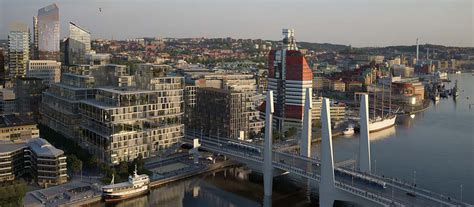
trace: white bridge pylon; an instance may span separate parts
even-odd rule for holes
[[[319,200],[320,206],[333,206],[335,200],[352,200],[353,196],[349,195],[345,192],[337,189],[335,185],[334,162],[333,153],[331,124],[330,107],[330,100],[327,98],[323,98],[321,112],[322,131],[321,150],[321,177],[319,187]],[[264,189],[264,193],[267,198],[272,196],[273,175],[272,152],[272,125],[274,108],[273,105],[273,92],[268,90],[266,98],[265,125],[265,139],[263,157]],[[360,113],[361,123],[360,158],[360,168],[366,172],[370,172],[370,145],[368,137],[368,96],[366,94],[362,96]],[[311,89],[306,89],[305,106],[303,121],[303,126],[301,142],[300,156],[306,157],[310,157],[311,151],[311,104],[312,94]]]
[[[303,126],[302,134],[300,142],[300,155],[304,157],[309,157],[311,156],[311,152],[312,130],[312,116],[311,118],[312,112],[312,89],[310,88],[306,88],[305,101],[304,109]]]
[[[264,153],[263,157],[264,159],[263,163],[264,183],[264,194],[267,198],[272,196],[273,175],[272,154],[272,125],[274,108],[273,103],[273,91],[269,90],[267,93],[266,101],[265,122],[265,132],[264,149]]]

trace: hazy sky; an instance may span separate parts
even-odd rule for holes
[[[13,21],[21,21],[32,25],[32,16],[37,14],[38,9],[56,1],[60,9],[61,27],[61,37],[68,36],[68,22],[72,21],[92,32],[93,38],[108,38],[121,39],[139,37],[224,37],[244,38],[281,39],[281,28],[295,28],[296,41],[324,42],[360,46],[413,45],[417,36],[424,43],[474,47],[474,4],[474,0],[285,0],[151,0],[0,0],[0,39],[6,39],[8,34],[8,25]]]

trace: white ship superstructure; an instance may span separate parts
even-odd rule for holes
[[[148,175],[144,174],[140,175],[137,174],[136,168],[133,175],[134,176],[130,175],[128,181],[120,183],[114,184],[112,178],[112,183],[109,185],[103,186],[102,191],[103,189],[103,196],[106,202],[109,201],[117,201],[126,199],[134,197],[145,194],[149,192],[149,185],[150,181]]]

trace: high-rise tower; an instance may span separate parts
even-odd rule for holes
[[[39,58],[38,55],[38,33],[39,35],[38,28],[38,20],[37,16],[34,16],[33,19],[33,42],[32,55],[32,59],[36,59],[35,60]]]
[[[26,66],[29,59],[30,51],[29,46],[30,42],[30,38],[28,28],[25,24],[21,23],[13,23],[10,27],[10,32],[8,38],[8,52],[9,62],[8,66],[10,75],[13,78],[18,77],[25,76],[26,72]]]
[[[298,50],[294,36],[294,29],[283,29],[283,37],[281,48],[270,51],[268,59],[269,72],[268,81],[268,89],[273,91],[274,109],[274,123],[279,131],[283,132],[292,127],[300,130],[302,122],[306,88],[312,88],[312,81],[313,77],[312,72],[303,54]]]
[[[60,55],[60,37],[59,14],[59,9],[56,4],[52,4],[38,10],[38,14],[37,18],[38,22],[37,26],[38,36],[38,55],[39,59],[44,60],[54,60],[59,61]]]

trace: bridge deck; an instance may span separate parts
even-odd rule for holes
[[[335,167],[335,186],[336,188],[357,196],[385,206],[472,206],[468,204],[415,186],[409,183],[405,183],[391,178],[386,178],[377,175],[361,173],[355,170],[341,167]],[[199,138],[201,142],[201,147],[210,151],[238,158],[242,161],[251,161],[263,164],[263,156],[262,158],[263,147],[255,144],[213,136],[209,137],[196,134],[185,134],[185,141],[192,143],[192,139]],[[312,158],[304,157],[286,152],[273,151],[273,167],[285,171],[320,182],[320,161]]]

